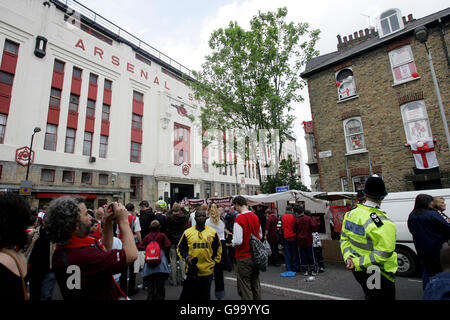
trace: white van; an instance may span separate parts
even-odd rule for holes
[[[420,264],[418,260],[417,253],[413,241],[412,235],[409,231],[407,224],[408,217],[414,207],[416,197],[420,194],[427,194],[433,196],[443,196],[449,209],[450,207],[450,188],[445,189],[437,189],[402,192],[393,192],[388,194],[381,204],[380,209],[386,212],[389,218],[394,221],[397,227],[397,240],[396,251],[398,255],[398,269],[397,274],[401,276],[410,276],[416,273],[420,268]]]

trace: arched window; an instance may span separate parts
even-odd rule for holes
[[[351,68],[346,68],[342,70],[341,70],[336,73],[336,81],[338,85],[338,96],[339,100],[343,100],[353,96],[356,96],[356,88],[353,75]]]
[[[354,117],[344,120],[343,126],[344,125],[345,138],[347,151],[347,152],[352,153],[365,150],[366,148],[364,138],[362,123],[360,117]]]
[[[423,100],[417,100],[405,104],[401,106],[401,110],[402,116],[406,137],[408,143],[414,143],[420,140],[432,140],[432,133],[430,127],[425,104]]]
[[[384,37],[390,34],[400,30],[404,28],[404,25],[401,17],[401,13],[399,9],[391,9],[386,11],[381,14],[379,19],[380,21],[380,27],[379,34],[380,38]]]

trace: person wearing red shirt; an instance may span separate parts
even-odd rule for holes
[[[113,275],[121,272],[127,264],[133,263],[137,256],[137,250],[131,230],[128,223],[128,213],[124,206],[115,202],[110,204],[104,218],[104,226],[102,238],[103,249],[95,238],[88,236],[92,225],[92,218],[88,213],[85,205],[82,200],[71,197],[62,197],[52,201],[46,216],[45,221],[48,234],[51,241],[57,243],[57,247],[53,256],[52,264],[59,287],[65,300],[119,300],[127,298],[114,280]],[[113,218],[115,218],[123,233],[123,250],[112,250],[113,238]]]
[[[298,272],[299,270],[300,264],[298,250],[296,242],[296,234],[294,230],[295,217],[292,211],[292,205],[288,205],[286,213],[282,217],[282,226],[284,241],[284,249],[285,255],[286,271],[291,272]]]
[[[299,252],[301,263],[301,268],[305,275],[316,275],[315,266],[315,261],[314,257],[312,243],[313,245],[313,238],[312,233],[317,231],[318,227],[318,222],[314,219],[307,215],[306,215],[303,207],[299,205],[294,205],[294,211],[297,216],[294,227],[294,231],[296,234],[296,242]]]
[[[238,293],[242,300],[261,300],[261,289],[259,277],[259,268],[253,263],[250,245],[250,235],[254,234],[258,239],[262,239],[262,231],[260,225],[259,218],[252,212],[248,208],[247,202],[245,198],[241,196],[237,196],[233,199],[232,203],[236,210],[240,213],[236,218],[233,227],[233,235],[232,244],[235,248],[235,249],[237,284]]]
[[[278,247],[277,226],[278,220],[277,216],[273,213],[271,209],[266,209],[265,214],[268,215],[266,222],[266,226],[265,235],[266,239],[270,245],[271,249],[271,254],[269,258],[269,264],[271,264],[278,267],[280,265],[278,261]]]

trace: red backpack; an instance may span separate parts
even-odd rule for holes
[[[147,245],[145,255],[145,262],[155,266],[156,265],[158,265],[161,261],[161,250],[159,245],[157,241],[153,240]]]

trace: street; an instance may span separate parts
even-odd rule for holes
[[[300,273],[293,277],[281,277],[280,273],[285,272],[284,265],[278,267],[270,266],[266,272],[260,273],[260,278],[263,300],[364,300],[364,295],[362,289],[353,277],[352,273],[345,269],[344,263],[330,262],[326,262],[326,271],[316,276],[314,281],[309,282],[305,282],[306,276]],[[396,284],[396,296],[397,300],[422,300],[422,282],[420,278],[409,278],[397,277]],[[241,300],[237,292],[236,277],[234,271],[230,272],[225,272],[225,300]],[[171,286],[166,280],[166,300],[178,300],[182,290],[181,286]],[[133,300],[146,300],[146,291],[140,289],[138,293],[130,298]],[[62,300],[62,298],[57,285],[55,285],[54,300]],[[216,300],[214,293],[214,283],[213,281],[211,292],[211,299]],[[138,273],[136,282],[139,286],[143,281]]]

